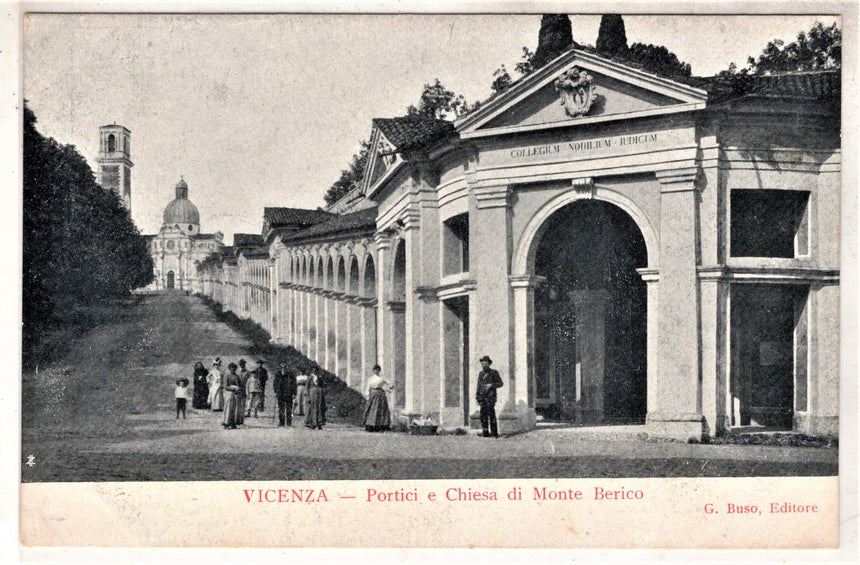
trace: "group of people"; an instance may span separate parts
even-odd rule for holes
[[[222,360],[216,356],[212,368],[207,370],[201,361],[195,364],[193,372],[193,388],[192,407],[199,410],[223,411],[222,426],[226,429],[234,429],[243,424],[246,417],[257,418],[259,413],[265,411],[266,387],[269,377],[263,360],[258,360],[256,369],[248,370],[244,358],[228,364],[226,375],[221,370]],[[277,401],[278,427],[292,426],[292,415],[303,415],[306,428],[322,429],[326,422],[326,409],[325,392],[320,368],[312,364],[297,371],[281,361],[272,379],[272,388]],[[363,419],[365,430],[371,432],[390,430],[391,417],[387,396],[393,389],[393,384],[381,375],[381,367],[374,364],[373,374],[367,381],[367,404]],[[492,361],[487,355],[480,359],[482,369],[478,376],[476,391],[483,437],[499,437],[495,411],[496,390],[504,386],[499,373],[490,367]],[[189,380],[183,376],[176,380],[176,418],[185,417]]]
[[[265,411],[266,397],[266,385],[269,379],[264,360],[258,360],[256,369],[249,370],[244,359],[227,364],[227,373],[222,371],[222,360],[217,356],[210,369],[206,369],[202,362],[196,362],[192,375],[193,385],[192,408],[223,413],[221,425],[226,429],[235,429],[250,417],[258,418],[260,413]],[[326,408],[322,377],[319,367],[311,365],[297,374],[282,361],[272,380],[272,386],[277,402],[278,426],[291,426],[293,414],[305,416],[305,426],[314,429],[322,429],[326,422],[325,418]],[[186,418],[186,405],[190,381],[185,377],[180,377],[176,382],[176,418]]]

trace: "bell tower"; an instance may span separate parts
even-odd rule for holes
[[[120,125],[114,124],[100,127],[100,146],[97,160],[98,166],[98,182],[105,189],[109,189],[119,196],[127,210],[131,212],[131,168],[133,164],[130,158],[130,130]]]

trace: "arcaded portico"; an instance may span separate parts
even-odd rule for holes
[[[840,125],[838,72],[814,72],[760,77],[744,90],[728,88],[718,79],[696,79],[681,83],[651,75],[580,50],[565,53],[455,123],[418,116],[374,120],[364,185],[313,221],[267,238],[271,263],[269,324],[274,341],[293,345],[359,390],[375,361],[396,382],[391,404],[401,418],[432,415],[446,428],[468,426],[476,411],[473,386],[481,355],[490,355],[504,382],[497,405],[502,433],[531,428],[541,419],[582,424],[640,423],[649,434],[694,439],[744,427],[836,434],[838,427]]]

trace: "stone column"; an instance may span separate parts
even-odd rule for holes
[[[333,326],[335,337],[333,366],[334,364],[334,372],[340,376],[342,380],[348,383],[349,375],[348,343],[349,339],[348,310],[350,306],[344,293],[338,292],[334,302],[335,310],[335,318]]]
[[[658,406],[658,401],[656,396],[659,384],[658,355],[658,343],[659,329],[658,320],[659,288],[658,284],[659,278],[657,270],[644,268],[636,270],[646,284],[646,359],[647,380],[646,384],[647,410],[650,414],[653,406]]]
[[[509,209],[510,188],[506,185],[473,188],[470,200],[470,274],[477,282],[474,301],[470,300],[470,329],[475,329],[472,349],[475,357],[469,361],[474,373],[478,371],[480,356],[489,355],[493,361],[492,367],[500,373],[504,386],[498,390],[497,411],[499,415],[500,432],[504,433],[526,428],[527,423],[519,421],[516,414],[515,393],[512,389],[513,349],[512,337],[513,315],[509,274],[510,253],[511,243]]]
[[[510,276],[510,285],[512,290],[514,314],[513,366],[510,381],[510,393],[518,420],[528,428],[534,427],[536,422],[534,398],[535,382],[535,373],[534,365],[535,355],[534,330],[535,325],[534,312],[534,291],[546,278],[533,275]]]
[[[727,323],[728,319],[729,285],[724,280],[721,266],[700,270],[701,334],[701,369],[702,373],[701,410],[703,418],[703,434],[712,437],[730,427],[731,404],[728,388],[728,374],[727,369],[730,365],[728,340],[729,334]]]
[[[420,271],[422,267],[420,237],[420,216],[415,213],[405,219],[404,234],[406,255],[405,276],[405,380],[404,384],[405,402],[403,414],[409,416],[422,415],[423,389],[420,385],[421,371],[422,337],[420,333],[422,322],[419,317],[422,310],[419,296],[415,291],[421,279]]]
[[[605,367],[606,349],[606,313],[609,296],[606,290],[573,290],[576,313],[576,355],[575,374],[570,375],[564,374],[560,375],[561,380],[575,380],[574,386],[562,384],[562,389],[576,390],[575,408],[576,422],[589,424],[600,423],[604,420]]]
[[[377,346],[378,333],[377,332],[377,322],[378,316],[376,299],[364,299],[360,305],[361,349],[360,383],[359,388],[363,393],[366,387],[366,380],[370,374],[373,365],[379,363],[380,359]]]
[[[658,378],[654,384],[654,404],[648,407],[647,423],[655,432],[684,439],[693,438],[700,440],[702,433],[699,320],[699,296],[696,267],[698,262],[697,250],[698,212],[697,207],[696,166],[689,168],[656,173],[661,185],[659,293],[658,318]]]
[[[326,290],[321,295],[321,314],[322,318],[321,323],[320,344],[321,350],[319,354],[319,361],[321,365],[331,372],[336,373],[335,360],[336,356],[335,349],[335,305],[332,298],[332,291]]]
[[[279,295],[278,289],[279,283],[277,255],[269,259],[269,294],[267,302],[270,328],[270,334],[276,343],[283,343],[283,334],[280,320],[278,299]]]
[[[391,273],[393,262],[391,246],[392,246],[391,233],[381,232],[374,235],[375,246],[377,251],[376,262],[376,314],[377,318],[375,339],[376,345],[376,358],[371,364],[376,363],[380,364],[385,372],[393,377],[392,336],[392,328],[390,322],[389,310],[384,307],[390,295]]]
[[[358,297],[353,296],[349,298],[347,305],[347,331],[345,336],[347,348],[347,381],[349,386],[361,390],[362,370],[362,345],[364,334],[362,327],[362,323],[364,319],[362,315]]]
[[[440,356],[442,348],[441,327],[441,309],[435,290],[440,283],[441,269],[442,234],[436,189],[439,181],[432,165],[427,159],[412,163],[412,183],[410,195],[410,218],[407,222],[420,221],[420,229],[413,231],[415,248],[408,254],[412,259],[412,284],[407,287],[407,293],[419,298],[410,302],[414,309],[410,315],[413,319],[412,340],[414,348],[412,360],[413,386],[420,387],[420,400],[417,404],[418,411],[424,415],[431,415],[437,419],[444,408],[444,398],[441,394],[441,384],[444,380],[444,365]]]

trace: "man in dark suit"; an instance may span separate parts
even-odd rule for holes
[[[296,394],[297,388],[296,376],[295,372],[288,368],[285,362],[281,362],[273,378],[272,385],[277,401],[278,409],[279,427],[288,426],[292,426],[292,414],[293,398]]]
[[[268,380],[268,373],[264,366],[265,361],[261,359],[257,361],[258,366],[255,371],[259,380],[261,392],[259,407],[260,412],[265,410],[265,400],[266,396],[265,394],[266,384]]]
[[[489,356],[485,356],[480,359],[482,369],[478,376],[478,380],[476,390],[476,399],[480,408],[480,417],[483,437],[499,437],[497,421],[495,411],[495,405],[497,397],[496,389],[501,388],[503,383],[498,372],[490,367],[492,361]]]

